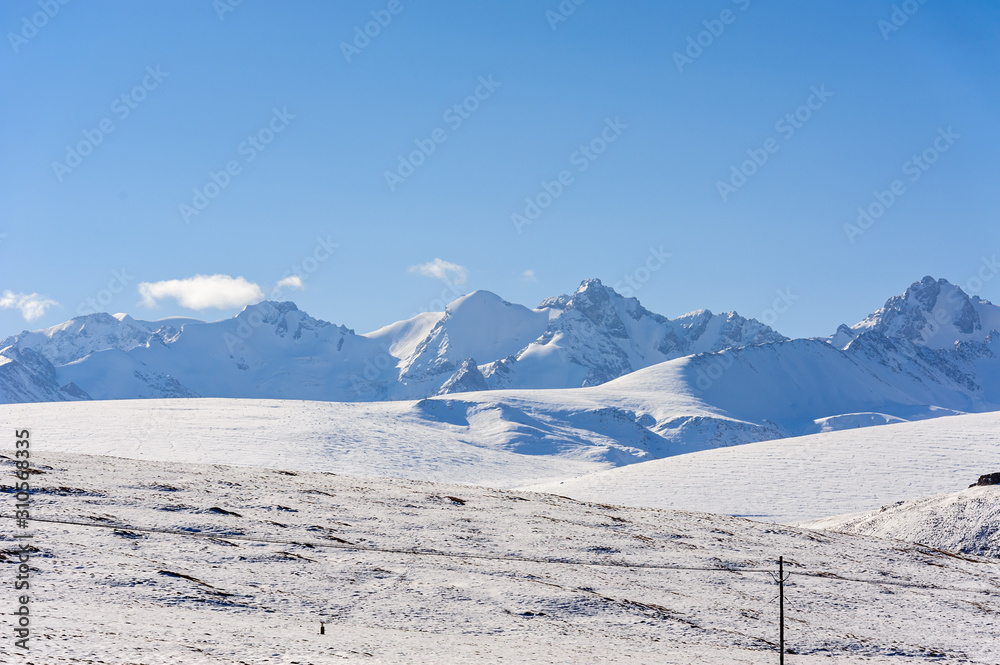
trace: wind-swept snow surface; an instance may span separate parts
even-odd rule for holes
[[[955,491],[995,468],[1000,457],[1000,413],[956,416],[880,427],[838,431],[700,452],[599,472],[585,477],[539,485],[531,488],[589,501],[742,515],[756,519],[788,523],[874,509],[892,502]]]
[[[273,468],[324,471],[357,475],[373,475],[501,486],[524,484],[534,479],[559,479],[609,467],[608,448],[580,438],[579,445],[561,455],[524,455],[506,448],[502,423],[484,422],[482,429],[471,433],[463,411],[452,413],[444,402],[429,420],[412,402],[344,403],[247,400],[194,399],[190,400],[135,400],[9,405],[0,419],[9,428],[27,428],[35,433],[38,450],[108,455],[183,463],[235,464]]]
[[[378,663],[776,663],[777,588],[770,574],[781,554],[791,575],[786,590],[788,663],[996,663],[1000,658],[995,621],[1000,608],[1000,567],[995,562],[870,538],[762,524],[734,517],[586,504],[554,496],[471,487],[246,468],[159,463],[100,457],[42,454],[34,459],[32,516],[32,520],[30,658],[16,654],[12,639],[0,640],[0,662],[149,664]],[[12,562],[11,531],[5,528],[0,535],[5,562]],[[12,460],[2,459],[0,474],[12,479]],[[4,602],[13,607],[13,590],[4,584]]]
[[[35,431],[39,450],[121,456],[148,460],[243,465],[513,487],[532,486],[558,494],[605,503],[705,511],[786,522],[871,510],[891,502],[943,493],[965,487],[1000,459],[1000,413],[964,415],[871,428],[852,429],[703,450],[704,441],[747,442],[740,436],[760,435],[760,428],[716,416],[686,417],[677,425],[671,410],[699,408],[696,401],[655,405],[645,393],[615,392],[615,402],[598,388],[567,391],[515,391],[502,401],[476,400],[489,392],[411,402],[364,404],[254,400],[142,400],[9,405],[0,421],[9,430],[26,427]],[[560,393],[571,393],[577,400],[568,404]]]

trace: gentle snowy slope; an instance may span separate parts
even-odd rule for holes
[[[357,475],[373,475],[502,486],[580,475],[612,466],[606,459],[610,447],[576,434],[577,446],[567,445],[557,454],[522,455],[506,446],[502,430],[486,426],[484,430],[471,428],[444,409],[437,418],[410,402],[346,403],[213,399],[168,399],[11,405],[4,408],[1,423],[8,428],[28,428],[37,433],[36,447],[41,450],[121,456],[139,459],[216,464],[228,463],[273,468],[324,471]]]
[[[187,388],[172,377],[149,368],[134,356],[120,349],[112,348],[85,356],[81,360],[70,362],[55,370],[60,384],[88,385],[90,398],[98,400],[121,399],[126,397],[145,398],[198,397],[197,393]]]
[[[870,512],[826,518],[809,522],[802,525],[811,528],[920,543],[950,551],[989,557],[1000,557],[1000,486],[970,487],[959,492],[895,503]],[[1000,469],[1000,461],[993,466]]]
[[[907,420],[938,416],[953,412],[991,411],[1000,408],[1000,395],[989,382],[988,391],[974,381],[975,372],[1000,372],[1000,361],[995,357],[953,360],[905,342],[868,334],[856,339],[845,352],[817,340],[800,340],[750,347],[694,357],[687,366],[685,378],[693,393],[706,403],[735,418],[760,423],[767,421],[779,424],[792,435],[816,430],[816,421],[823,419],[828,427],[854,423],[830,421],[831,416],[872,412]],[[659,370],[654,367],[623,378],[608,386],[627,384],[636,377]],[[1000,343],[992,347],[1000,352]]]
[[[754,437],[769,438],[766,429],[719,417],[670,418],[666,405],[648,405],[652,410],[638,415],[643,394],[617,395],[617,402],[598,400],[600,388],[569,391],[579,398],[571,407],[555,399],[560,391],[540,391],[521,400],[473,401],[478,393],[464,395],[465,400],[447,399],[371,404],[210,399],[147,400],[11,405],[4,409],[2,424],[7,429],[29,427],[38,432],[40,450],[111,455],[162,461],[224,463],[513,487],[529,485],[558,494],[606,503],[709,511],[786,522],[873,509],[891,502],[957,490],[992,468],[1000,454],[1000,414],[976,414],[754,443]],[[746,444],[703,451],[705,445]],[[669,408],[698,408],[693,400]]]
[[[988,559],[951,556],[922,547],[851,535],[815,532],[708,514],[619,508],[524,492],[258,469],[143,462],[111,458],[41,454],[35,460],[33,517],[79,523],[32,522],[30,662],[52,665],[84,662],[217,664],[370,662],[375,663],[665,663],[760,664],[777,662],[777,590],[771,575],[779,555],[785,559],[788,663],[997,663],[1000,643],[991,638],[1000,606],[1000,568]],[[11,639],[0,640],[0,662],[21,662]],[[9,529],[0,533],[3,561],[15,561]],[[5,584],[4,604],[14,607],[13,590]],[[3,459],[0,473],[13,477],[11,460]]]
[[[1000,457],[1000,413],[957,416],[881,427],[839,431],[701,452],[614,469],[575,479],[533,486],[537,489],[579,499],[617,504],[715,512],[786,523],[875,509],[890,502],[955,491],[975,481],[981,474],[994,470]]]

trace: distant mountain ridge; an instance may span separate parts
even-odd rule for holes
[[[514,451],[568,449],[603,442],[613,463],[796,435],[1000,409],[1000,309],[944,281],[925,277],[854,327],[843,326],[830,338],[789,340],[762,323],[731,313],[716,315],[703,309],[669,320],[595,280],[585,280],[574,293],[546,299],[535,308],[522,307],[483,290],[460,297],[441,312],[425,313],[366,334],[310,317],[291,303],[262,302],[248,307],[231,319],[209,323],[180,319],[148,322],[121,315],[93,314],[40,331],[21,333],[0,342],[0,402],[24,402],[167,397],[267,398],[354,402],[417,400],[407,416],[435,426],[466,428],[466,434]]]
[[[649,365],[690,354],[787,339],[767,326],[733,313],[718,316],[704,310],[671,320],[643,308],[635,298],[625,298],[597,280],[585,280],[575,293],[547,299],[534,309],[510,303],[489,292],[479,291],[460,297],[442,312],[423,314],[364,335],[307,315],[290,302],[262,302],[248,307],[231,319],[208,323],[191,319],[137,320],[128,315],[90,314],[43,330],[21,333],[0,341],[0,402],[48,401],[166,397],[244,397],[350,401],[418,399],[441,393],[513,387],[536,388],[568,388],[600,384]]]

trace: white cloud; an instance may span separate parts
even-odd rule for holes
[[[9,290],[4,290],[2,296],[0,296],[0,309],[18,309],[26,321],[31,321],[41,317],[45,314],[47,309],[53,306],[59,306],[56,301],[43,297],[36,293],[27,294],[21,293],[15,293]]]
[[[299,290],[304,290],[305,286],[301,277],[297,275],[291,275],[280,280],[276,285],[276,289],[291,288]]]
[[[537,282],[537,278],[534,269],[527,269],[522,273],[521,280],[528,282]]]
[[[446,261],[436,257],[432,262],[408,267],[410,272],[447,281],[455,285],[461,285],[465,283],[467,279],[467,269],[460,265]]]
[[[257,284],[248,281],[241,276],[234,278],[228,275],[218,274],[214,275],[196,275],[192,278],[139,283],[138,288],[142,298],[142,304],[148,307],[157,307],[159,300],[170,298],[177,300],[183,307],[196,310],[211,309],[228,309],[256,303],[264,299],[264,293]]]

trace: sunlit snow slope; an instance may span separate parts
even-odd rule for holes
[[[948,417],[920,422],[825,433],[695,453],[596,473],[588,476],[532,487],[582,500],[651,507],[707,511],[786,523],[875,509],[892,502],[965,489],[983,473],[995,471],[1000,455],[1000,413]]]
[[[874,511],[815,520],[803,525],[813,528],[921,543],[949,551],[1000,558],[1000,486],[970,487],[959,492],[893,503]],[[992,468],[1000,471],[1000,457]]]

